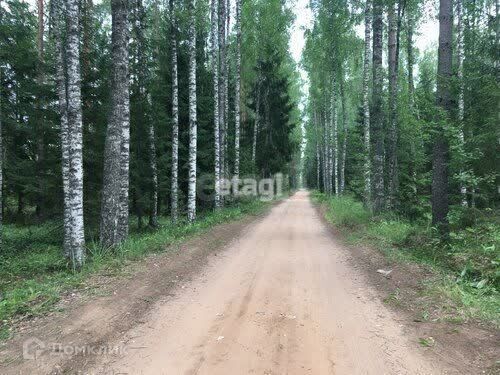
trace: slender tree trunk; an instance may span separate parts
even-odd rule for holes
[[[224,166],[223,164],[224,172],[224,177],[227,178],[229,177],[229,166],[228,168],[229,160],[228,154],[229,124],[229,69],[230,65],[229,58],[229,44],[230,22],[230,8],[231,0],[227,0],[225,14],[226,18],[225,39],[225,61],[226,59],[224,74],[224,101],[225,99],[224,108],[225,127],[223,132],[224,138],[223,146],[224,148]]]
[[[38,113],[36,133],[37,137],[37,181],[38,189],[36,203],[36,214],[39,220],[42,218],[43,212],[43,197],[44,185],[43,187],[45,164],[45,143],[44,124],[43,101],[40,93],[36,99],[37,105],[37,111]],[[38,50],[37,83],[40,89],[42,88],[44,81],[44,11],[44,4],[43,0],[37,0],[38,20],[38,25],[37,46]]]
[[[382,102],[383,86],[383,68],[382,64],[383,46],[383,25],[382,14],[383,4],[382,0],[374,0],[373,5],[373,62],[372,66],[373,74],[373,101],[372,131],[375,144],[373,170],[373,190],[374,194],[373,205],[373,211],[377,214],[383,210],[385,201],[384,180],[384,138]]]
[[[80,60],[80,49],[79,4],[77,0],[66,0],[67,24],[66,59],[67,75],[67,97],[68,141],[70,158],[69,159],[69,191],[68,189],[71,223],[71,232],[69,233],[72,253],[73,264],[77,268],[82,267],[85,256],[85,250],[83,206],[83,179],[82,126],[81,83]]]
[[[2,67],[0,63],[0,253],[3,249],[3,145],[2,116],[3,112],[2,111],[2,93],[3,89],[2,78]],[[3,17],[0,11],[0,25]],[[0,0],[0,10],[2,5]]]
[[[179,117],[178,84],[178,72],[177,49],[177,20],[175,4],[175,0],[169,0],[169,4],[171,21],[171,41],[171,69],[172,91],[172,149],[171,184],[171,219],[175,224],[178,219],[178,179],[179,149]]]
[[[65,234],[71,232],[71,221],[69,195],[69,180],[70,158],[68,138],[69,128],[68,130],[67,97],[66,62],[64,43],[61,30],[65,29],[65,5],[64,1],[60,0],[54,2],[53,25],[52,29],[55,42],[56,52],[56,85],[58,98],[60,122],[60,132],[62,156],[61,162],[62,166],[63,194],[63,226],[64,230],[63,247],[64,256],[70,261],[72,258],[72,251],[71,247],[70,236]]]
[[[414,110],[414,80],[413,76],[414,58],[413,42],[414,24],[414,19],[411,11],[409,10],[407,13],[407,61],[408,83],[408,92],[411,109]]]
[[[448,197],[448,169],[449,147],[443,128],[439,128],[434,141],[433,154],[432,200],[432,221],[434,225],[438,226],[441,232],[445,234],[448,232],[448,223],[447,216],[449,208]],[[439,17],[439,38],[438,59],[437,82],[437,105],[442,108],[446,115],[451,109],[451,100],[449,86],[449,82],[452,72],[452,0],[440,0]]]
[[[397,86],[398,64],[399,30],[401,6],[398,7],[398,16],[396,19],[395,0],[391,0],[388,9],[388,16],[389,30],[388,34],[389,80],[389,195],[387,203],[389,209],[393,209],[397,207],[398,179],[398,169],[397,146],[398,133],[397,126]]]
[[[257,138],[260,127],[260,109],[261,101],[260,82],[260,78],[258,78],[256,94],[256,103],[255,116],[253,132],[252,145],[252,164],[255,168],[256,166],[256,156],[257,142]]]
[[[156,137],[155,130],[153,122],[149,119],[148,139],[149,143],[149,158],[151,173],[151,193],[150,212],[149,225],[153,227],[158,227],[158,172],[156,150]],[[150,94],[147,94],[149,104],[148,108],[152,108],[151,103],[151,98]]]
[[[189,16],[189,39],[188,43],[189,49],[189,175],[188,198],[188,221],[193,223],[196,218],[196,172],[197,162],[197,105],[196,88],[197,86],[196,77],[196,11],[195,0],[189,0],[188,4]]]
[[[319,191],[321,189],[320,180],[320,173],[321,167],[320,162],[320,144],[318,128],[318,123],[317,112],[318,111],[314,110],[314,121],[316,140],[316,170],[317,178],[316,183],[316,187]]]
[[[226,114],[227,112],[225,107],[227,103],[226,98],[227,91],[226,88],[227,68],[226,47],[226,0],[219,0],[219,16],[218,20],[219,36],[219,58],[220,62],[219,79],[219,125],[221,149],[220,156],[220,172],[221,178],[226,178],[226,173],[225,169],[226,161],[225,145],[226,143],[226,125],[227,119]],[[223,203],[223,199],[221,199],[221,203]]]
[[[102,245],[106,247],[116,246],[126,238],[128,233],[128,186],[129,140],[130,118],[129,91],[128,44],[129,40],[128,21],[128,0],[111,0],[112,20],[112,72],[111,111],[109,117],[105,143],[102,203],[101,207],[100,240]]]
[[[348,123],[347,115],[346,98],[344,83],[344,78],[343,76],[340,85],[341,94],[342,110],[343,136],[342,155],[341,159],[340,174],[340,183],[339,190],[340,194],[343,194],[345,189],[345,173],[347,150]]]
[[[371,207],[371,151],[370,128],[370,118],[369,95],[369,77],[371,53],[370,45],[371,41],[371,0],[366,0],[365,11],[365,30],[363,78],[363,86],[362,90],[363,104],[363,117],[364,139],[364,163],[363,167],[364,181],[364,202],[366,207]]]
[[[220,193],[221,185],[221,170],[220,159],[221,155],[220,132],[220,119],[219,106],[220,102],[219,83],[219,45],[218,22],[218,13],[217,0],[212,0],[211,5],[211,40],[212,48],[211,52],[212,56],[212,67],[214,114],[214,151],[215,149],[214,172],[215,192],[214,203],[216,208],[221,208],[221,191]]]
[[[337,107],[337,102],[335,92],[335,85],[332,89],[333,96],[332,94],[331,113],[332,134],[333,142],[333,150],[334,154],[332,159],[334,164],[333,171],[335,195],[339,196],[339,153],[338,130]]]
[[[234,173],[234,177],[239,180],[240,166],[240,107],[241,69],[241,0],[236,0],[236,59],[235,73],[236,77],[235,82],[235,105],[234,109],[235,113],[235,152]]]
[[[149,225],[156,228],[158,224],[157,210],[158,204],[158,180],[157,169],[156,146],[156,138],[154,126],[150,113],[152,107],[151,96],[146,87],[149,80],[149,75],[147,63],[146,49],[145,51],[146,41],[144,36],[145,18],[146,16],[142,0],[136,0],[136,13],[134,26],[135,36],[137,40],[137,59],[138,63],[137,82],[140,98],[145,102],[145,113],[142,114],[143,121],[147,123],[148,156],[151,175],[150,191]]]
[[[462,151],[463,153],[465,150],[464,121],[464,79],[463,74],[464,52],[464,38],[463,17],[462,0],[456,0],[457,35],[457,75],[459,87],[458,94],[458,117],[460,130],[459,131],[460,140]],[[460,188],[462,206],[467,206],[467,188],[463,181]]]

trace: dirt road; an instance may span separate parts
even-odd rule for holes
[[[126,355],[102,359],[89,373],[152,374],[328,374],[344,375],[367,374],[447,374],[455,372],[441,367],[424,356],[415,339],[407,337],[398,319],[376,296],[376,292],[367,284],[362,275],[347,263],[347,255],[329,232],[313,207],[306,192],[299,192],[285,202],[273,208],[270,214],[233,242],[225,252],[209,265],[197,279],[178,287],[184,290],[175,298],[155,307],[145,322],[128,332],[122,340],[127,348]]]

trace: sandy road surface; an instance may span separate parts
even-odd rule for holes
[[[312,205],[306,192],[299,192],[284,203],[274,208],[269,215],[232,243],[227,251],[208,267],[200,278],[182,286],[183,290],[179,297],[156,307],[145,322],[126,334],[127,354],[121,357],[107,358],[90,370],[91,373],[150,374],[274,374],[432,374],[453,373],[435,365],[422,355],[416,343],[407,338],[395,315],[384,306],[359,274],[347,264],[345,253],[321,221]]]

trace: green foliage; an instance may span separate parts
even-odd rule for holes
[[[325,215],[330,222],[350,235],[355,240],[370,244],[383,251],[385,255],[397,261],[422,263],[432,267],[440,277],[434,282],[426,286],[426,294],[438,296],[446,296],[464,310],[463,314],[468,317],[478,317],[500,324],[500,223],[492,218],[497,216],[492,212],[486,216],[476,209],[476,219],[471,219],[471,211],[466,209],[452,212],[451,229],[450,238],[444,241],[435,230],[401,218],[390,216],[373,217],[360,203],[350,197],[329,197],[323,193],[313,192],[313,200],[327,209]],[[469,226],[464,227],[464,221],[469,221]]]
[[[112,271],[119,270],[129,261],[142,259],[146,254],[165,251],[171,245],[208,230],[216,225],[236,220],[246,215],[254,215],[261,212],[268,205],[258,200],[241,200],[233,203],[229,206],[218,211],[202,213],[199,219],[193,224],[182,222],[174,226],[168,217],[161,217],[158,230],[148,229],[136,230],[125,243],[113,251],[101,248],[97,243],[90,243],[88,247],[89,257],[81,272],[74,272],[63,260],[61,247],[49,244],[52,240],[50,234],[45,233],[50,226],[39,228],[6,226],[5,231],[11,245],[11,252],[0,255],[0,331],[4,333],[6,322],[19,315],[37,315],[45,312],[53,307],[63,293],[81,286],[89,276],[104,269]],[[37,246],[26,247],[27,239]]]

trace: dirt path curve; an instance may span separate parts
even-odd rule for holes
[[[313,207],[306,192],[298,192],[288,200],[274,208],[271,213],[238,239],[194,281],[182,286],[183,290],[177,298],[156,306],[148,316],[147,321],[126,333],[124,340],[128,349],[125,356],[103,358],[89,373],[152,374],[329,374],[344,375],[367,374],[452,374],[453,370],[442,368],[424,356],[414,339],[408,339],[397,317],[382,304],[359,272],[348,265],[346,253],[330,234]]]

